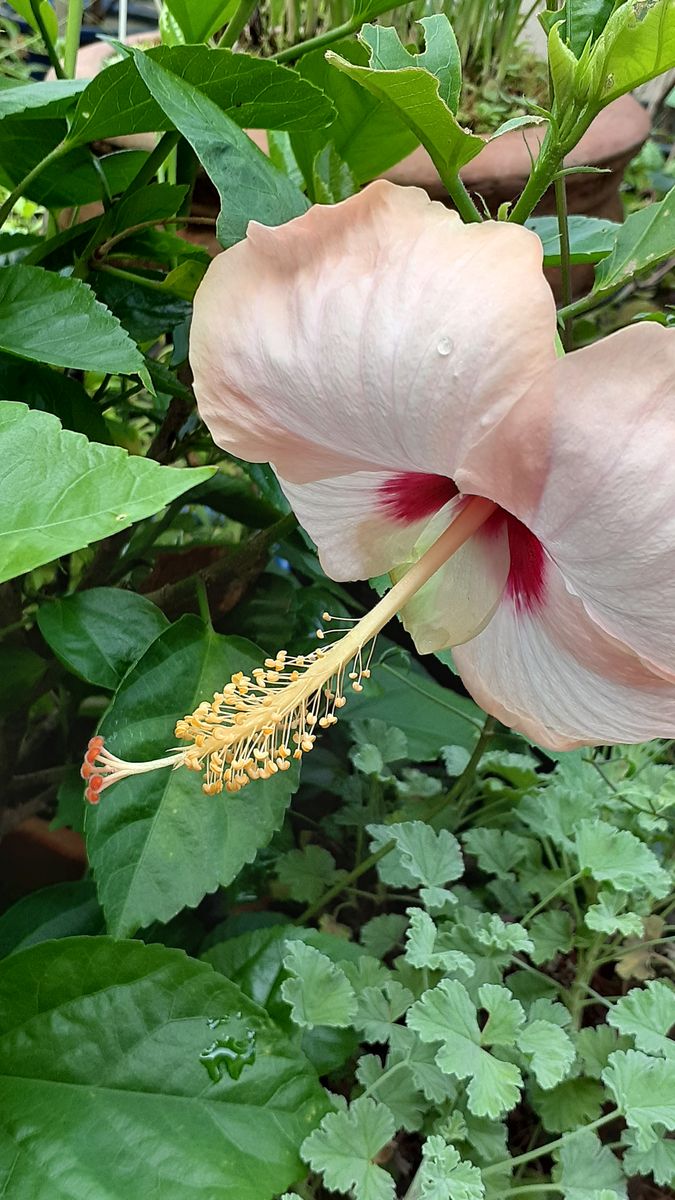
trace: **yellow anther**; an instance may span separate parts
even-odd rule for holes
[[[363,691],[363,687],[359,682],[356,682],[352,683],[352,690],[355,692],[359,693]]]

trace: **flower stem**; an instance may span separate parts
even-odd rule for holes
[[[68,7],[63,67],[65,76],[70,79],[75,78],[76,65],[80,39],[84,0],[68,0]]]

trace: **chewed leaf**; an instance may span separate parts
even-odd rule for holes
[[[394,1179],[373,1160],[396,1132],[394,1118],[386,1107],[370,1098],[364,1097],[354,1101],[346,1112],[330,1113],[324,1117],[319,1126],[304,1142],[301,1148],[303,1157],[315,1171],[322,1173],[326,1185],[330,1190],[353,1193],[357,1200],[395,1200]]]
[[[282,997],[291,1007],[294,1022],[303,1027],[313,1028],[317,1024],[342,1028],[348,1026],[355,1016],[357,1003],[355,994],[343,970],[318,950],[301,942],[295,942],[290,944],[282,963],[293,977],[284,981],[281,988]]]

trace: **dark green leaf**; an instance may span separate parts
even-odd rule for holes
[[[44,941],[79,935],[94,935],[102,933],[104,929],[103,917],[96,897],[94,883],[88,880],[56,884],[29,894],[18,901],[0,917],[0,958]]]
[[[648,269],[652,269],[675,254],[675,187],[673,187],[662,200],[632,213],[618,231],[613,250],[596,268],[593,292],[598,295],[613,290],[632,279],[637,274]]]
[[[119,233],[131,227],[147,221],[160,221],[175,215],[178,211],[186,196],[188,189],[185,185],[174,185],[167,183],[157,183],[137,190],[122,198],[111,212],[112,219],[109,233]]]
[[[325,95],[291,70],[272,62],[227,50],[193,46],[157,47],[137,54],[152,64],[148,76],[137,70],[133,58],[128,58],[105,69],[89,85],[81,97],[69,136],[74,142],[84,142],[134,133],[180,128],[174,115],[155,93],[150,83],[153,67],[160,67],[195,88],[240,127],[309,130],[328,124],[333,116],[332,105]]]
[[[218,190],[222,205],[217,226],[218,240],[226,247],[244,238],[250,219],[269,225],[282,224],[306,210],[309,203],[286,175],[277,170],[236,124],[217,107],[203,92],[164,69],[146,55],[136,51],[135,60],[139,72],[156,100],[191,145]]]
[[[255,493],[250,480],[246,477],[229,475],[219,471],[193,491],[190,498],[191,503],[202,504],[231,519],[253,528],[265,528],[281,518],[283,514],[265,499]]]
[[[553,23],[561,22],[561,32],[565,41],[577,58],[579,58],[589,38],[595,41],[601,33],[616,4],[615,0],[566,0],[562,7],[554,11],[542,15],[543,22],[549,29]]]
[[[86,80],[68,79],[25,84],[0,90],[0,119],[25,112],[29,120],[32,115],[38,119],[51,119],[65,115],[74,104],[78,96],[86,86]]]
[[[167,292],[146,287],[139,283],[104,272],[96,272],[93,280],[97,296],[116,317],[130,336],[138,343],[150,343],[169,333],[184,322],[190,314],[191,306],[184,300]],[[155,274],[154,279],[160,280],[161,276]]]
[[[59,660],[70,670],[90,683],[112,690],[118,686],[129,667],[133,665],[153,640],[161,634],[168,625],[167,619],[158,608],[143,596],[120,589],[101,587],[47,602],[38,609],[37,620],[41,633]]]
[[[242,793],[207,796],[201,791],[201,777],[182,768],[155,772],[123,780],[102,795],[101,804],[87,815],[87,839],[90,859],[111,933],[121,937],[154,920],[166,921],[183,907],[196,905],[204,894],[231,882],[280,825],[298,778],[295,771],[250,784]],[[126,676],[100,728],[113,752],[128,760],[158,758],[172,744],[175,722],[221,688],[237,670],[249,671],[265,657],[248,642],[218,636],[193,617],[184,617],[158,638]]]
[[[297,1147],[327,1109],[315,1073],[264,1013],[230,982],[180,951],[135,942],[116,943],[107,938],[75,938],[41,945],[6,959],[0,968],[0,1045],[3,1142],[0,1175],[7,1200],[80,1200],[111,1198],[190,1200],[269,1200],[303,1173]],[[237,1047],[229,1050],[232,1073],[212,1082],[205,1068],[204,1051],[221,1041],[226,1056],[233,1040],[253,1047],[254,1061],[236,1063]]]
[[[584,263],[596,263],[609,254],[615,244],[621,225],[615,222],[604,219],[579,215],[573,215],[568,218],[568,225],[570,240],[570,260],[573,264]],[[559,266],[561,261],[558,221],[556,216],[531,217],[526,223],[541,239],[544,250],[544,267]]]
[[[17,356],[56,366],[104,372],[129,374],[143,369],[142,355],[114,316],[97,300],[89,287],[79,279],[61,277],[42,268],[19,264],[0,269],[0,348]]]
[[[30,700],[35,687],[47,669],[47,662],[32,650],[23,646],[8,645],[0,643],[0,716],[12,713]]]
[[[189,43],[203,42],[230,19],[232,13],[236,7],[236,0],[201,0],[197,3],[193,0],[166,0],[165,7],[177,22],[184,35],[185,41]]]
[[[0,582],[11,578],[125,528],[144,517],[149,516],[211,474],[211,468],[187,469],[163,467],[145,458],[128,456],[123,449],[89,443],[82,435],[62,430],[58,420],[50,414],[32,411],[21,404],[5,402],[0,407]]]
[[[5,354],[0,353],[0,401],[13,401],[20,395],[22,402],[32,409],[51,413],[57,416],[64,428],[84,434],[91,440],[110,445],[111,439],[108,427],[98,408],[81,384],[58,371]]]
[[[332,142],[328,142],[318,153],[314,161],[313,170],[313,192],[316,203],[329,204],[337,203],[349,197],[359,190],[359,185],[349,166],[340,156]]]
[[[97,167],[90,149],[78,146],[51,163],[25,187],[24,194],[32,200],[52,208],[66,207],[100,201],[105,193],[101,171],[106,181],[108,191],[113,195],[123,191],[147,157],[146,152],[127,150],[107,155],[100,159]],[[0,122],[0,185],[14,187],[63,140],[68,129],[64,120],[31,120],[19,117],[12,117]]]
[[[85,804],[83,792],[83,785],[79,767],[72,763],[66,770],[57,791],[57,805],[56,814],[50,825],[51,829],[69,828],[81,834],[84,833]],[[100,932],[104,931],[102,926]]]

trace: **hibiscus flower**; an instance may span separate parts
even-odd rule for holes
[[[419,190],[378,181],[340,205],[317,207],[279,228],[251,224],[245,240],[214,259],[196,295],[190,352],[199,411],[217,444],[239,458],[271,464],[299,520],[316,542],[323,569],[336,581],[363,579],[388,573],[397,583],[367,618],[326,650],[298,661],[280,652],[254,680],[242,678],[178,726],[177,735],[196,742],[186,753],[197,770],[216,752],[207,791],[248,781],[312,747],[314,725],[333,722],[347,676],[359,690],[371,670],[362,652],[396,610],[421,653],[451,649],[465,687],[485,710],[549,749],[675,736],[675,334],[651,323],[629,328],[564,357],[555,355],[555,304],[541,269],[541,242],[519,226],[489,221],[470,225]],[[264,706],[275,720],[260,726]],[[211,739],[220,724],[220,749]]]

